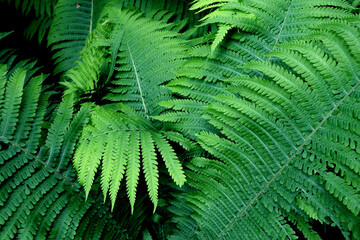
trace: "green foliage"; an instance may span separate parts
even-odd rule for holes
[[[101,184],[105,200],[109,190],[113,209],[120,184],[125,172],[128,195],[133,212],[140,169],[140,151],[143,170],[148,187],[148,191],[155,210],[158,202],[158,183],[157,150],[174,181],[180,186],[184,185],[185,177],[180,163],[168,141],[173,139],[173,135],[181,142],[185,141],[179,133],[162,131],[160,123],[152,120],[152,116],[161,113],[165,108],[157,104],[161,101],[171,99],[170,91],[161,86],[175,77],[174,71],[178,69],[182,64],[186,48],[185,41],[179,38],[178,34],[169,31],[176,25],[150,19],[135,11],[123,10],[115,3],[106,7],[96,30],[89,40],[78,66],[68,72],[71,81],[63,84],[69,86],[68,93],[75,92],[80,96],[100,88],[101,84],[110,85],[110,94],[105,95],[103,99],[118,102],[122,102],[127,105],[97,106],[93,111],[91,124],[85,130],[74,161],[75,166],[79,173],[79,181],[85,188],[85,193],[89,193],[94,180],[96,170],[102,160]],[[102,69],[104,65],[110,66],[104,83],[99,82]],[[155,13],[159,19],[166,19],[165,13]],[[106,56],[107,62],[102,60]]]
[[[170,10],[178,13],[175,20],[177,21],[181,21],[185,18],[191,20],[191,27],[195,24],[192,22],[197,20],[193,16],[189,14],[189,11],[182,11],[186,9],[187,4],[185,0],[176,1],[172,0],[164,1],[149,0],[151,1],[133,0],[84,0],[80,1],[76,0],[60,0],[54,10],[54,17],[49,34],[48,40],[48,44],[52,46],[52,51],[55,52],[53,56],[57,65],[54,73],[61,73],[71,69],[79,57],[79,53],[84,47],[88,35],[97,27],[97,23],[100,17],[106,13],[101,12],[108,3],[115,5],[119,9],[126,7],[134,8],[140,10],[145,13],[150,15],[156,19],[160,20],[153,14],[160,10]]]
[[[5,37],[11,34],[13,31],[9,31],[11,32],[1,32],[0,35],[0,40]]]
[[[157,158],[155,150],[157,149],[175,183],[181,186],[185,183],[185,177],[181,165],[167,139],[172,140],[171,133],[156,129],[153,124],[131,108],[121,104],[105,106],[98,106],[94,108],[91,119],[91,124],[86,127],[81,138],[79,146],[74,158],[74,163],[75,167],[79,173],[79,180],[80,184],[84,185],[86,196],[89,194],[98,165],[102,162],[101,185],[105,199],[109,191],[113,209],[120,184],[124,176],[125,170],[128,197],[133,211],[140,169],[140,156],[150,198],[154,205],[154,212],[158,203],[158,177],[159,179]]]
[[[175,78],[175,72],[182,64],[186,48],[185,41],[179,38],[178,34],[168,30],[174,27],[174,24],[168,24],[162,21],[156,21],[144,17],[136,11],[122,10],[114,6],[110,6],[104,10],[105,17],[100,21],[98,29],[101,36],[93,40],[95,46],[105,48],[106,53],[109,55],[108,59],[109,73],[106,80],[114,85],[110,87],[110,93],[105,96],[105,99],[118,102],[126,102],[128,105],[141,112],[147,117],[157,115],[165,109],[158,105],[158,102],[170,99],[171,94],[168,89],[161,87],[163,84]],[[166,18],[163,13],[156,13],[156,17],[161,19]]]
[[[49,118],[46,113],[51,92],[44,91],[41,85],[45,77],[41,75],[33,76],[24,68],[17,68],[12,70],[12,74],[8,77],[6,65],[0,65],[0,99],[1,125],[0,140],[1,144],[0,155],[0,167],[1,171],[0,180],[1,191],[0,198],[1,211],[0,226],[0,239],[72,239],[76,236],[86,238],[86,234],[97,240],[102,236],[121,238],[124,234],[116,225],[112,224],[114,220],[108,210],[99,204],[97,200],[92,198],[85,202],[83,194],[79,194],[80,187],[75,180],[75,173],[69,160],[73,154],[77,140],[89,117],[89,108],[85,107],[73,115],[73,101],[70,95],[64,98],[51,118],[52,120],[48,130],[44,129],[45,123]],[[89,224],[99,226],[95,228],[88,228]]]
[[[45,40],[55,63],[48,75],[34,60],[21,60],[12,49],[0,49],[0,239],[296,239],[300,236],[310,239],[321,239],[322,233],[315,226],[321,224],[334,227],[347,239],[360,239],[360,120],[360,57],[359,1],[347,0],[170,0],[92,0],[10,1],[0,0],[12,5],[31,20],[25,35],[30,39],[37,34],[39,43]],[[0,34],[7,41],[16,35],[6,32]]]
[[[359,169],[359,107],[360,73],[358,53],[359,31],[355,25],[348,22],[335,21],[319,25],[320,30],[316,30],[304,39],[280,44],[277,49],[265,56],[278,59],[277,63],[252,61],[242,67],[262,72],[262,77],[241,76],[229,78],[228,94],[219,95],[215,97],[218,101],[209,105],[205,113],[211,124],[221,131],[222,136],[206,132],[199,133],[198,143],[212,155],[206,158],[194,158],[188,166],[193,172],[187,174],[189,178],[189,184],[200,190],[195,196],[186,197],[190,204],[197,206],[192,216],[198,223],[200,230],[189,228],[185,238],[235,239],[276,238],[295,238],[295,233],[287,222],[291,222],[309,238],[319,238],[308,224],[312,218],[324,223],[337,225],[347,239],[358,239],[360,235],[358,227],[360,223]]]

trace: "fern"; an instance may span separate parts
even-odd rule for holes
[[[133,11],[121,11],[117,8],[109,7],[107,12],[108,18],[104,19],[104,27],[99,31],[105,31],[104,35],[113,36],[107,40],[111,52],[109,78],[115,78],[112,82],[115,86],[111,88],[111,93],[104,97],[108,100],[126,102],[130,106],[137,110],[141,111],[147,117],[159,114],[163,109],[157,103],[161,101],[170,99],[170,93],[168,89],[160,87],[160,86],[176,77],[174,72],[181,66],[185,55],[186,46],[184,40],[179,39],[175,33],[165,30],[171,26],[165,23],[152,21]],[[98,39],[99,45],[106,40]],[[109,28],[113,31],[107,34]],[[167,50],[171,47],[171,53]]]
[[[187,5],[186,1],[158,1],[152,0],[148,1],[138,0],[117,0],[111,1],[85,0],[81,1],[73,0],[60,0],[56,5],[54,11],[54,18],[50,30],[48,40],[48,44],[52,46],[52,51],[55,52],[53,57],[57,66],[54,73],[62,73],[71,69],[75,64],[79,57],[79,54],[85,45],[86,40],[89,34],[96,28],[99,17],[104,14],[102,11],[107,4],[113,4],[119,9],[126,7],[135,8],[157,19],[160,17],[153,14],[161,10],[168,10],[167,13],[171,10],[177,13],[175,21],[187,21],[189,18],[190,26],[193,26],[197,18],[190,14],[190,10],[187,10],[187,14],[183,15],[183,11]],[[164,12],[159,14],[160,16],[164,14]]]
[[[61,239],[79,237],[89,235],[97,239],[104,235],[122,237],[122,231],[114,225],[114,221],[104,208],[100,206],[96,200],[91,199],[84,203],[82,194],[79,194],[80,188],[74,178],[74,171],[70,162],[77,140],[89,117],[89,108],[85,107],[73,115],[73,101],[70,95],[64,98],[54,115],[54,119],[48,131],[43,129],[46,118],[45,114],[51,93],[42,90],[43,75],[28,77],[32,74],[24,68],[17,68],[12,70],[12,74],[8,77],[6,64],[0,66],[0,99],[1,125],[0,140],[1,144],[0,155],[0,193],[1,216],[0,221],[0,233],[1,239],[12,239],[16,237],[23,239],[46,239],[50,238]],[[88,228],[88,224],[94,224],[98,224],[98,228]]]
[[[0,0],[4,6],[15,9],[29,21],[30,27],[23,31],[27,39],[17,38],[20,25],[8,16],[0,37],[6,45],[22,44],[21,49],[30,45],[38,48],[40,61],[47,66],[43,69],[33,60],[22,60],[23,50],[0,49],[0,239],[296,239],[301,236],[307,239],[321,239],[322,234],[317,225],[331,225],[347,239],[360,239],[359,154],[360,53],[359,0],[194,0],[109,0],[105,1],[91,0],[34,0],[18,1]],[[55,62],[54,66],[45,58],[47,50]],[[41,44],[46,39],[48,46],[34,43],[34,35]],[[51,74],[43,74],[45,68]]]
[[[281,0],[269,2],[261,1],[199,1],[193,3],[192,9],[202,12],[212,11],[203,18],[204,24],[219,24],[219,32],[222,26],[231,26],[238,31],[231,30],[223,39],[217,38],[217,31],[204,37],[193,48],[189,53],[185,64],[177,71],[178,75],[176,79],[170,82],[167,86],[173,93],[182,97],[184,102],[196,100],[199,104],[190,111],[184,111],[179,108],[167,115],[171,118],[164,116],[163,120],[172,122],[176,120],[177,124],[169,124],[171,128],[181,128],[187,136],[196,139],[195,135],[203,130],[207,131],[216,132],[212,127],[207,125],[198,109],[203,105],[216,101],[214,97],[220,94],[227,94],[224,89],[228,84],[224,79],[245,75],[262,77],[263,74],[255,69],[240,68],[251,61],[259,61],[276,62],[278,58],[265,55],[276,49],[278,44],[296,39],[310,33],[311,29],[320,23],[331,23],[332,19],[347,19],[344,21],[358,21],[356,16],[351,13],[352,6],[344,1],[285,1]],[[233,19],[234,14],[239,18],[234,26]],[[182,127],[180,123],[187,123]]]
[[[1,32],[0,35],[0,40],[5,37],[11,34],[13,31],[9,31],[11,32]]]
[[[244,68],[256,70],[264,74],[263,78],[245,76],[230,78],[228,90],[231,94],[217,95],[218,102],[210,104],[206,114],[212,124],[220,130],[223,136],[219,136],[206,132],[199,133],[199,144],[212,155],[207,158],[194,158],[188,167],[195,173],[187,172],[189,184],[200,190],[196,195],[186,198],[189,203],[196,206],[193,217],[198,223],[200,230],[188,229],[187,237],[226,239],[285,238],[295,238],[295,232],[287,222],[291,222],[309,238],[319,238],[309,225],[311,218],[339,227],[347,239],[356,239],[360,236],[358,232],[360,204],[358,189],[359,170],[358,166],[359,150],[358,114],[359,70],[357,50],[359,31],[353,24],[339,21],[318,26],[324,30],[315,30],[306,40],[283,43],[275,50],[266,56],[281,59],[277,64],[266,62],[256,61],[246,64]],[[343,64],[347,61],[352,64]]]
[[[179,186],[184,185],[185,179],[181,165],[168,141],[176,141],[188,149],[192,144],[178,133],[161,130],[161,123],[153,120],[153,117],[166,109],[157,103],[172,98],[169,90],[161,86],[175,77],[174,71],[181,66],[186,48],[185,42],[177,34],[167,29],[173,29],[174,24],[152,21],[136,11],[132,11],[115,7],[118,4],[114,3],[106,7],[97,28],[90,37],[88,48],[84,49],[82,60],[78,62],[78,66],[67,73],[72,81],[63,84],[70,87],[67,92],[78,92],[78,95],[85,94],[93,89],[99,89],[100,84],[110,87],[112,93],[104,96],[105,100],[122,102],[127,105],[113,105],[120,109],[120,114],[106,106],[97,106],[92,113],[92,123],[85,130],[74,161],[75,166],[79,173],[79,180],[88,195],[95,178],[95,173],[102,159],[102,167],[101,184],[105,200],[109,191],[113,209],[122,178],[126,176],[127,191],[131,206],[133,211],[140,170],[140,159],[141,159],[149,194],[155,210],[158,202],[158,166],[156,148],[164,161],[170,175]],[[104,83],[100,83],[100,73],[103,66],[108,66],[108,73],[103,74]],[[101,59],[102,55],[107,56],[108,64]],[[165,19],[159,15],[165,13],[155,13],[158,18]],[[167,50],[170,46],[173,50],[170,54]],[[87,151],[90,147],[94,151]]]
[[[101,161],[102,163],[101,184],[105,200],[109,191],[113,209],[120,184],[125,172],[127,188],[127,191],[131,206],[131,210],[133,213],[140,168],[140,152],[141,154],[141,160],[150,198],[154,205],[154,212],[158,202],[158,164],[155,149],[157,149],[175,183],[182,187],[185,181],[185,176],[180,163],[167,139],[172,139],[167,132],[155,128],[151,122],[135,111],[131,108],[121,104],[106,106],[96,106],[92,112],[91,123],[84,130],[81,142],[75,155],[74,162],[76,168],[79,173],[79,181],[85,188],[86,196],[88,195],[94,182],[95,173]]]

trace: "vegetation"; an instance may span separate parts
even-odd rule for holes
[[[322,225],[338,229],[344,239],[360,239],[360,30],[359,1],[355,0],[131,0],[0,0],[2,9],[16,9],[28,25],[22,34],[2,26],[0,57],[0,239],[286,239],[320,239],[324,236],[315,226]],[[24,43],[31,44],[52,57],[52,63],[24,54],[20,43],[17,50],[6,47],[6,43],[24,34]]]

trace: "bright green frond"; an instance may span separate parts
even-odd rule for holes
[[[140,171],[140,162],[142,162],[143,170],[148,188],[149,196],[154,205],[154,211],[158,203],[158,187],[159,183],[158,164],[158,159],[155,149],[159,150],[167,168],[170,174],[176,183],[180,185],[184,184],[185,178],[180,162],[175,155],[174,151],[165,138],[167,138],[189,149],[193,143],[189,140],[185,139],[181,134],[157,129],[155,123],[151,122],[139,112],[123,104],[109,104],[111,105],[98,106],[94,107],[89,125],[84,128],[80,143],[75,154],[74,162],[78,173],[79,181],[84,187],[87,194],[94,182],[94,176],[100,163],[102,168],[101,175],[101,186],[105,199],[109,191],[112,206],[113,208],[125,173],[126,179],[127,192],[131,207],[133,213],[136,199],[136,194]]]
[[[120,185],[124,175],[127,162],[127,151],[129,144],[129,133],[125,132],[124,134],[120,134],[115,140],[116,145],[115,145],[113,150],[114,154],[114,168],[109,168],[112,166],[106,166],[105,160],[106,160],[104,155],[103,178],[103,188],[104,196],[107,188],[106,183],[107,175],[111,175],[110,187],[109,192],[111,200],[112,205],[112,209],[114,208],[116,197],[118,193]]]
[[[66,88],[65,94],[75,93],[75,96],[79,98],[85,98],[87,95],[95,93],[97,91],[101,91],[103,83],[100,80],[102,72],[102,68],[104,67],[104,53],[100,49],[89,46],[92,38],[97,33],[90,35],[88,39],[87,38],[88,43],[81,52],[81,56],[77,63],[75,67],[71,69],[66,73],[66,77],[71,80],[62,83]]]
[[[163,159],[171,177],[172,177],[176,184],[181,187],[185,182],[186,180],[185,175],[184,173],[180,162],[176,156],[175,153],[169,144],[167,140],[163,138],[160,134],[154,134],[154,141]]]
[[[130,201],[131,207],[131,211],[133,214],[136,195],[136,190],[138,182],[140,169],[140,165],[139,138],[139,132],[135,132],[130,135],[130,139],[129,140],[130,144],[128,150],[127,149],[128,153],[127,152],[128,157],[126,173],[127,193]]]
[[[158,200],[158,184],[159,186],[158,180],[159,176],[158,172],[155,149],[154,142],[150,133],[146,132],[141,132],[141,152],[143,160],[142,161],[143,168],[145,175],[145,179],[147,183],[148,187],[148,191],[150,196],[151,201],[154,203],[154,213],[155,211],[157,206]]]

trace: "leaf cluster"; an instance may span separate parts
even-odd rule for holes
[[[51,72],[46,74],[35,60],[24,60],[11,49],[0,49],[0,239],[297,239],[300,235],[307,239],[322,239],[313,224],[322,224],[336,227],[345,239],[360,239],[360,57],[359,0],[196,0],[191,2],[184,0],[54,0],[2,1],[12,5],[31,20],[30,26],[24,33],[29,42],[37,34],[39,43],[45,41],[54,61]],[[0,33],[0,38],[12,38],[12,32]]]

